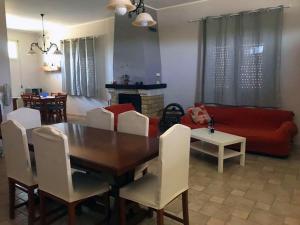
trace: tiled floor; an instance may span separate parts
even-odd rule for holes
[[[224,162],[224,174],[217,174],[217,164],[216,160],[202,155],[196,152],[191,152],[190,173],[190,189],[189,208],[191,225],[222,225],[226,224],[231,225],[300,225],[300,152],[295,149],[289,158],[281,159],[250,154],[246,154],[246,167],[240,167],[238,159],[230,159]],[[15,221],[9,221],[8,216],[7,184],[4,160],[0,158],[0,225],[8,225],[13,224],[20,225],[26,224],[26,217],[23,213],[24,211],[19,212]],[[169,205],[168,210],[181,216],[180,198]],[[93,220],[94,216],[82,214],[80,221],[81,225],[93,224]],[[155,224],[155,218],[143,221],[142,225],[150,225]],[[179,223],[166,219],[164,224],[169,225]],[[54,224],[66,224],[66,219],[64,218]],[[150,169],[151,172],[155,172],[155,164]],[[78,122],[82,121],[77,119],[71,118],[71,120]]]

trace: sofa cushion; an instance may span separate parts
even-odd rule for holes
[[[189,113],[192,119],[195,124],[206,124],[210,121],[210,117],[204,105],[200,105],[202,106],[199,106],[188,109],[188,113]]]

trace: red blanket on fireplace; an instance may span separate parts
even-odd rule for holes
[[[106,107],[105,109],[114,113],[114,125],[116,131],[117,129],[118,119],[118,115],[121,113],[133,110],[135,110],[134,106],[130,103],[125,103],[127,104],[119,104]],[[149,137],[154,137],[158,136],[159,126],[159,119],[157,118],[149,118]]]

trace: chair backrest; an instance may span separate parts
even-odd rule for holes
[[[117,130],[118,118],[119,114],[123,113],[128,111],[135,110],[135,108],[133,104],[131,103],[127,103],[123,104],[119,104],[113,105],[106,107],[105,108],[105,109],[114,113],[114,125],[116,130]]]
[[[40,111],[38,110],[27,108],[20,108],[7,114],[7,120],[15,120],[19,122],[25,129],[30,129],[34,128],[41,127],[41,118]]]
[[[23,101],[24,106],[27,107],[31,107],[31,102],[32,94],[25,94],[27,93],[23,94],[22,93],[21,97]]]
[[[69,150],[68,139],[66,135],[50,126],[43,126],[45,127],[38,128],[33,131],[33,142],[35,151],[35,155],[37,170],[37,174],[39,185],[39,189],[46,192],[63,199],[69,199],[70,195],[73,191],[73,186],[72,182],[70,161],[69,154]]]
[[[185,191],[188,190],[189,172],[190,147],[191,129],[183,125],[176,124],[164,133],[160,138],[159,156],[158,163],[159,164],[158,171],[160,178],[160,189],[157,195],[158,204],[163,207],[180,194]]]
[[[27,185],[32,185],[34,183],[30,157],[26,132],[26,130],[21,124],[16,121],[12,120],[7,121],[2,123],[1,126],[2,138],[3,142],[3,146],[5,154],[6,168],[7,172],[7,176],[14,179]]]
[[[111,112],[102,108],[97,108],[87,112],[87,124],[88,126],[100,129],[109,130],[113,131],[114,129],[114,114]]]
[[[118,132],[133,134],[143,136],[148,136],[149,128],[149,118],[135,111],[129,111],[127,112],[126,112],[119,114],[118,123]]]
[[[67,95],[61,94],[59,94],[55,96],[55,102],[56,106],[66,107],[67,99]]]

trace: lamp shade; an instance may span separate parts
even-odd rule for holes
[[[27,53],[27,55],[33,55],[37,53],[31,48]]]
[[[133,3],[129,0],[109,0],[109,2],[107,6],[107,9],[111,10],[116,12],[117,14],[122,15],[126,14],[126,12],[127,11],[128,12],[132,11],[136,9],[136,6],[132,4]],[[125,11],[125,8],[128,9]]]
[[[136,18],[132,24],[135,26],[144,27],[150,27],[156,25],[157,23],[152,17],[149,13],[143,12],[144,13],[140,13]]]
[[[53,54],[56,55],[63,55],[63,53],[57,48],[54,52]]]

